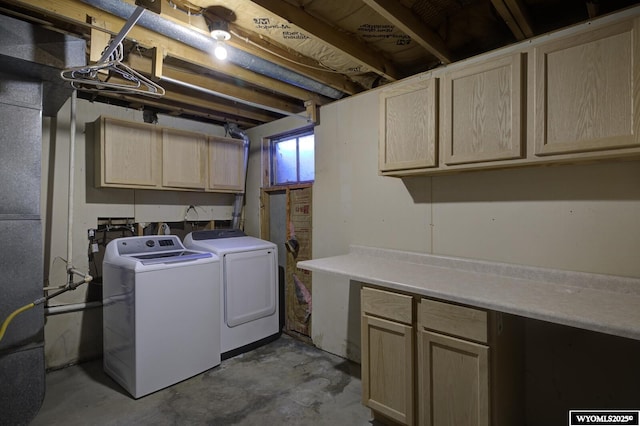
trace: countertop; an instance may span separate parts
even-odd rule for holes
[[[311,271],[337,274],[351,279],[385,288],[527,317],[604,333],[640,340],[640,278],[635,278],[550,269],[519,265],[358,246],[351,246],[349,254],[298,262],[298,268]]]

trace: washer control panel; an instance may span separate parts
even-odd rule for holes
[[[145,236],[125,238],[117,241],[118,254],[123,255],[128,255],[149,252],[162,252],[167,251],[186,250],[177,236],[171,235],[161,235],[159,236]]]

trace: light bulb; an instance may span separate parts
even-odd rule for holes
[[[218,41],[214,50],[214,54],[217,59],[221,60],[225,60],[227,57],[227,51],[224,43],[220,41]]]

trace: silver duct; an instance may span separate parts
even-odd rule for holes
[[[307,118],[306,112],[295,113],[264,105],[242,99],[219,92],[178,80],[166,76],[162,76],[160,80],[204,93],[214,96],[230,100],[235,102],[280,114],[282,115],[295,116]]]
[[[244,150],[244,177],[245,187],[243,193],[236,194],[232,216],[232,229],[240,229],[240,221],[244,200],[244,194],[246,191],[246,181],[247,175],[250,140],[246,133],[238,128],[236,124],[229,124],[229,123],[224,126],[227,133],[233,137],[244,140],[243,146]]]
[[[237,65],[257,73],[276,79],[285,81],[290,84],[323,95],[332,99],[341,99],[344,94],[338,90],[320,83],[307,77],[228,45],[227,46],[228,56],[227,60]],[[154,13],[144,13],[137,22],[138,25],[181,42],[190,46],[206,52],[213,52],[216,42],[211,38],[166,19]],[[86,3],[127,20],[134,12],[136,7],[118,0],[81,0]]]

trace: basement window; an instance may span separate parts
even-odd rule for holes
[[[314,164],[314,137],[313,130],[309,130],[299,133],[286,135],[271,140],[271,185],[286,185],[313,182],[315,173]]]

